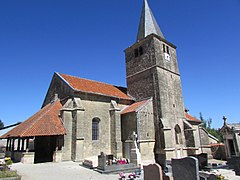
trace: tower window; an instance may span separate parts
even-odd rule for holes
[[[92,121],[92,140],[99,140],[99,127],[100,119],[98,118],[94,118]]]
[[[143,53],[143,49],[141,45],[139,48],[139,55],[141,56]]]
[[[169,46],[168,46],[164,44],[163,45],[163,52],[169,54],[170,54]]]
[[[143,53],[143,47],[141,46],[138,48],[134,49],[134,52],[135,58],[142,55]]]
[[[169,46],[165,46],[167,47],[167,53],[170,54],[169,51]]]
[[[135,57],[138,57],[138,49],[135,49],[134,51]]]
[[[163,45],[163,50],[164,54],[166,52],[166,48],[164,43]]]

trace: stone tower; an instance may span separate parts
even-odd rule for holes
[[[185,142],[183,129],[184,107],[181,84],[176,52],[176,46],[166,40],[163,35],[149,7],[147,0],[144,0],[137,38],[137,42],[125,50],[126,62],[126,69],[128,93],[138,101],[148,98],[153,98],[153,104],[155,135],[155,148],[154,146],[155,159],[160,165],[165,165],[165,161],[172,158],[185,156],[184,148],[185,146]]]

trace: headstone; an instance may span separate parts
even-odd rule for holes
[[[194,155],[190,155],[198,159],[199,166],[199,170],[201,170],[208,166],[208,154],[206,153],[200,153],[202,154]]]
[[[143,166],[144,172],[144,180],[163,180],[163,177],[162,170],[161,166],[155,163],[156,164],[151,164],[147,166]]]
[[[240,176],[240,156],[236,156],[232,158],[234,158],[234,170],[236,175],[239,176]]]
[[[140,152],[137,145],[137,135],[134,131],[132,135],[132,139],[133,141],[132,146],[130,154],[130,162],[138,166],[140,163],[141,165],[141,157]]]
[[[106,153],[105,155],[102,151],[101,153],[98,157],[98,167],[99,169],[103,169],[104,171],[106,164],[107,158]]]
[[[194,157],[185,157],[187,158],[177,159],[172,159],[172,166],[173,176],[174,180],[199,180],[199,172],[198,159]]]
[[[227,159],[227,162],[230,169],[234,169],[236,175],[240,176],[240,162],[239,164],[240,160],[240,156],[233,156],[229,159]]]

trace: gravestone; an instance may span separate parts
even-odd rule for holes
[[[198,160],[199,166],[199,170],[201,170],[208,166],[208,154],[206,153],[200,153],[202,154],[194,155],[190,155],[193,157],[197,158]]]
[[[234,161],[234,170],[236,175],[239,176],[240,176],[240,156],[235,156],[233,157]]]
[[[162,170],[161,166],[155,163],[156,164],[151,164],[147,166],[143,166],[144,172],[144,180],[163,180],[163,177]]]
[[[194,157],[185,157],[187,158],[177,159],[172,159],[172,166],[173,176],[174,180],[199,180],[199,172],[198,159]]]
[[[101,153],[98,157],[98,168],[101,169],[105,169],[107,159],[107,155],[102,152]]]
[[[233,156],[229,159],[227,159],[227,162],[230,169],[234,169],[236,175],[240,176],[240,156]]]

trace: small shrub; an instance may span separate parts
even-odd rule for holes
[[[13,171],[8,170],[4,171],[0,171],[0,178],[14,177],[17,177],[18,176],[16,171]]]
[[[10,165],[14,164],[12,163],[14,162],[10,159],[11,160],[7,160],[6,163],[7,166]]]
[[[4,161],[5,159],[5,163],[8,167],[8,165],[12,165],[13,162],[10,157],[5,157]]]

